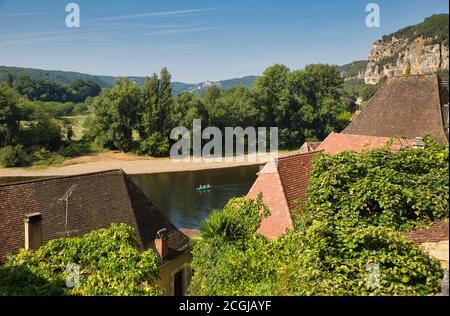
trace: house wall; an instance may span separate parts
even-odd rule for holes
[[[160,278],[157,283],[160,286],[165,289],[165,295],[170,296],[174,296],[174,287],[173,289],[174,281],[174,277],[176,273],[183,269],[184,269],[183,278],[184,276],[183,284],[184,288],[182,293],[185,293],[189,285],[191,277],[191,272],[188,266],[192,258],[191,252],[186,252],[181,255],[161,266],[160,274]]]

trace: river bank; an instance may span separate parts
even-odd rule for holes
[[[190,171],[214,169],[263,164],[268,161],[269,157],[268,155],[258,157],[257,161],[248,161],[247,156],[242,159],[245,161],[223,162],[206,161],[201,162],[175,161],[168,158],[141,157],[126,153],[110,151],[93,155],[83,156],[67,160],[62,164],[55,166],[38,166],[19,168],[0,168],[0,177],[35,177],[58,176],[64,176],[105,171],[105,170],[122,169],[128,174],[142,174],[183,171]],[[280,155],[285,155],[290,153],[289,152],[280,152]]]

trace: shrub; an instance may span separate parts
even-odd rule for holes
[[[24,145],[29,146],[39,146],[44,147],[49,150],[58,150],[62,143],[62,131],[63,127],[60,121],[43,114],[44,115],[39,115],[30,122],[28,128],[24,132],[24,137],[23,141]]]
[[[0,269],[0,296],[5,295],[126,295],[162,295],[161,289],[154,284],[159,274],[159,259],[152,249],[140,253],[133,228],[123,225],[113,225],[108,229],[101,229],[76,238],[64,238],[52,240],[42,247],[35,251],[25,250],[14,256],[10,256],[5,264]],[[80,280],[79,286],[68,288],[65,283],[70,271],[66,268],[69,263],[79,264],[80,270]]]
[[[139,153],[137,154],[154,156],[156,157],[167,156],[170,148],[168,139],[158,132],[152,134],[146,139],[141,142],[137,151]]]
[[[29,164],[30,162],[30,158],[24,149],[22,145],[18,145],[14,146],[7,146],[3,148],[0,149],[0,165],[4,166],[5,167],[16,167],[25,166]]]
[[[205,222],[201,239],[194,245],[192,267],[195,272],[189,290],[192,295],[429,295],[439,293],[443,274],[438,260],[431,258],[424,250],[402,235],[401,231],[427,226],[434,220],[448,218],[448,147],[441,147],[425,136],[426,149],[407,149],[394,153],[387,148],[360,153],[349,152],[333,155],[321,154],[315,159],[309,185],[309,197],[307,201],[301,201],[303,213],[293,216],[295,227],[274,241],[258,234],[257,230],[264,215],[261,203],[242,199],[231,200],[222,211],[212,213]]]
[[[335,155],[321,154],[316,157],[309,184],[308,200],[303,211],[303,217],[312,220],[324,220],[332,222],[336,230],[343,229],[347,227],[365,227],[371,225],[388,227],[401,231],[405,231],[429,225],[436,219],[448,218],[449,188],[448,147],[441,147],[426,137],[427,149],[419,150],[405,149],[393,154],[387,147],[363,153],[346,152]]]
[[[349,228],[344,232],[336,231],[328,221],[315,221],[303,229],[291,230],[277,239],[270,239],[255,233],[263,216],[260,205],[245,198],[232,200],[219,217],[217,212],[211,214],[205,223],[205,227],[218,227],[210,231],[203,231],[202,236],[194,245],[192,267],[195,272],[189,290],[192,295],[322,295],[427,295],[439,292],[441,279],[443,274],[437,259],[431,259],[422,249],[393,229],[370,226],[363,228]],[[229,224],[234,222],[235,227],[242,227],[245,233],[228,235],[224,233],[225,221]],[[255,214],[260,214],[259,220],[255,220]]]

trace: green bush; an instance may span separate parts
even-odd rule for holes
[[[244,198],[232,200],[225,208],[220,216],[216,213],[211,213],[205,224],[201,238],[194,244],[192,267],[195,272],[189,288],[190,295],[216,295],[220,296],[239,295],[262,296],[271,295],[429,295],[439,292],[442,275],[439,260],[430,258],[426,252],[394,230],[387,228],[368,226],[364,228],[350,228],[345,231],[338,231],[327,221],[314,221],[306,227],[291,230],[277,239],[269,239],[256,233],[257,228],[263,217],[259,203]],[[235,231],[245,232],[236,235]],[[259,214],[259,221],[255,215]]]
[[[162,290],[154,284],[159,275],[159,260],[155,252],[151,249],[141,252],[137,243],[133,228],[123,225],[113,225],[108,229],[93,231],[81,237],[56,239],[49,242],[44,246],[35,251],[23,250],[17,255],[8,257],[7,261],[0,269],[0,295],[85,295],[89,296],[108,295],[162,295]],[[71,262],[80,266],[79,285],[71,288],[66,286],[66,279],[71,271],[66,268]]]
[[[438,260],[431,257],[411,241],[392,229],[370,226],[359,229],[351,228],[343,232],[336,231],[333,226],[326,222],[315,221],[303,231],[293,231],[283,236],[280,240],[288,258],[283,268],[279,270],[277,274],[279,284],[276,294],[281,295],[419,295],[427,295],[439,293],[443,273]]]
[[[23,144],[28,147],[37,146],[44,147],[49,150],[54,151],[60,148],[63,142],[62,140],[63,138],[62,131],[63,133],[63,127],[62,123],[58,120],[54,118],[48,116],[42,113],[35,117],[30,120],[27,127],[23,132]]]
[[[388,227],[401,231],[405,231],[430,225],[434,220],[448,218],[449,212],[449,186],[448,147],[441,147],[429,138],[426,138],[427,145],[426,149],[420,150],[404,149],[393,154],[387,147],[362,153],[346,152],[335,155],[330,155],[323,153],[316,157],[309,184],[309,195],[307,205],[303,210],[303,217],[315,220],[326,220],[332,222],[335,228],[339,230],[349,227],[364,227],[371,225]]]
[[[170,147],[168,139],[158,132],[152,134],[146,139],[140,142],[139,149],[138,147],[137,153],[141,155],[148,155],[152,156],[157,157],[167,156],[169,152]]]
[[[402,231],[430,225],[434,219],[448,219],[448,147],[441,147],[426,137],[426,149],[405,149],[395,153],[386,148],[360,153],[348,152],[335,155],[320,154],[315,160],[310,180],[308,201],[301,201],[303,213],[293,213],[294,228],[277,239],[268,239],[258,234],[257,230],[265,213],[260,201],[254,202],[246,198],[233,200],[220,212],[213,212],[204,223],[202,236],[194,245],[192,267],[195,272],[189,290],[192,295],[429,295],[439,293],[443,274],[438,260],[432,258],[422,249],[404,236]]]
[[[7,146],[3,148],[0,148],[0,164],[4,167],[16,167],[25,166],[30,163],[30,158],[24,149],[22,145],[18,145],[14,146]]]
[[[29,150],[31,151],[32,163],[34,165],[45,165],[58,164],[63,162],[65,158],[64,156],[57,152],[52,152],[43,147],[34,146]]]

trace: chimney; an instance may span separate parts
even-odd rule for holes
[[[163,259],[169,255],[168,238],[167,233],[167,229],[163,228],[156,233],[155,246],[156,250],[161,258]]]
[[[31,213],[25,215],[25,244],[24,246],[26,250],[31,249],[35,250],[39,248],[42,244],[42,213]]]

